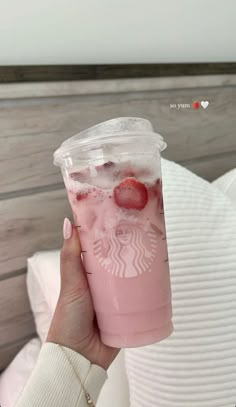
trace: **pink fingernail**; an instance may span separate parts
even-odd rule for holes
[[[72,235],[72,225],[69,219],[67,218],[64,219],[63,229],[63,233],[64,239],[70,239]]]

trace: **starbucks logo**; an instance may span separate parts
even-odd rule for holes
[[[130,224],[122,222],[115,227],[105,232],[103,237],[100,238],[94,242],[94,254],[102,268],[116,276],[122,278],[129,278],[136,277],[146,272],[151,271],[151,265],[157,253],[158,241],[162,233],[156,226],[150,224],[148,230],[141,224]]]

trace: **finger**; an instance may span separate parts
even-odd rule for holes
[[[63,246],[61,250],[60,260],[61,282],[61,292],[74,293],[78,296],[83,294],[88,289],[88,285],[83,264],[81,258],[81,247],[79,238],[77,228],[72,225],[67,217],[64,221],[63,229],[64,241]]]

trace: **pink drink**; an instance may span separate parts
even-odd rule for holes
[[[103,342],[108,345],[116,347],[132,347],[141,346],[157,342],[169,336],[173,329],[171,319],[171,297],[162,192],[162,187],[160,167],[160,157],[151,157],[146,164],[142,157],[137,159],[134,154],[134,159],[126,158],[110,161],[103,160],[98,164],[94,161],[87,166],[74,170],[76,166],[72,165],[63,174],[71,207],[73,212],[75,223],[80,226],[79,231],[84,261],[97,319]]]

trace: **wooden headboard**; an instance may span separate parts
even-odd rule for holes
[[[36,251],[60,248],[62,241],[61,231],[63,219],[70,211],[60,173],[52,162],[52,154],[62,141],[81,130],[104,120],[119,116],[137,116],[146,118],[151,120],[156,130],[163,135],[168,144],[164,157],[176,161],[210,181],[234,167],[236,159],[236,116],[235,111],[236,89],[236,75],[212,75],[152,78],[103,80],[92,80],[63,82],[0,84],[0,226],[1,234],[0,257],[0,370],[6,367],[21,347],[36,334],[26,290],[26,259]],[[209,101],[208,109],[192,109],[191,104],[195,101]]]

